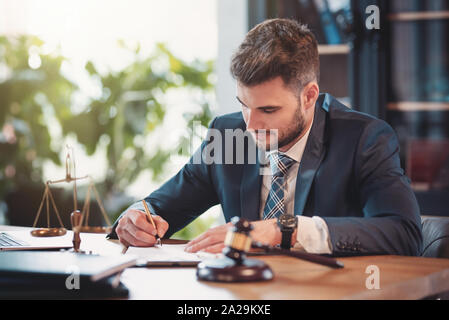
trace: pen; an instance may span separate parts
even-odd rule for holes
[[[308,253],[292,251],[280,248],[268,246],[259,242],[252,242],[252,248],[256,248],[265,250],[265,252],[271,252],[285,255],[293,257],[322,265],[328,266],[334,268],[344,268],[344,264],[341,262],[332,258]]]
[[[151,223],[156,230],[156,234],[155,236],[157,240],[157,242],[156,243],[162,246],[162,243],[160,238],[157,233],[157,229],[155,224],[148,207],[146,201],[144,200],[142,200],[142,202],[144,206],[147,218]]]

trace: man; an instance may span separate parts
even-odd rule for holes
[[[241,112],[218,117],[212,121],[209,132],[218,132],[225,136],[230,129],[250,132],[259,149],[267,157],[250,162],[251,141],[244,142],[244,162],[235,161],[231,164],[221,161],[194,163],[197,155],[214,154],[215,159],[226,158],[237,148],[208,150],[209,146],[220,139],[210,134],[197,152],[179,173],[145,199],[150,206],[160,237],[168,237],[185,226],[213,205],[221,204],[227,223],[235,215],[251,220],[254,227],[251,236],[256,241],[288,248],[292,247],[314,253],[338,255],[379,254],[420,255],[422,240],[419,208],[407,178],[400,167],[397,138],[390,126],[383,121],[347,108],[329,95],[318,93],[319,59],[316,39],[306,27],[292,20],[275,19],[263,22],[249,32],[232,59],[231,72],[237,82],[237,98],[243,107]],[[117,236],[124,245],[152,246],[155,242],[156,231],[146,219],[142,209],[138,203],[129,208],[115,224],[111,237]],[[221,252],[229,223],[211,229],[188,243],[186,250],[192,252],[200,251]],[[268,174],[261,174],[263,168],[271,169]],[[242,155],[231,154],[233,160]]]

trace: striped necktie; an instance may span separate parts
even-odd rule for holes
[[[284,194],[286,181],[284,179],[289,169],[296,161],[283,154],[277,152],[270,154],[270,164],[272,175],[271,188],[265,204],[263,216],[264,219],[269,219],[273,218],[278,217],[285,212]]]

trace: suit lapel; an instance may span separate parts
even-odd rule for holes
[[[322,94],[317,101],[315,108],[314,120],[307,142],[301,161],[300,170],[298,171],[298,175],[296,183],[295,196],[294,211],[296,215],[302,215],[315,175],[324,157],[326,149],[325,144],[326,137],[325,133],[326,117],[330,101],[330,96],[327,94]]]

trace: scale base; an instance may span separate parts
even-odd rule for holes
[[[245,259],[239,262],[225,257],[226,258],[206,260],[198,264],[196,276],[200,280],[222,282],[237,282],[260,281],[265,281],[273,279],[273,273],[270,267],[261,260],[251,259]]]

